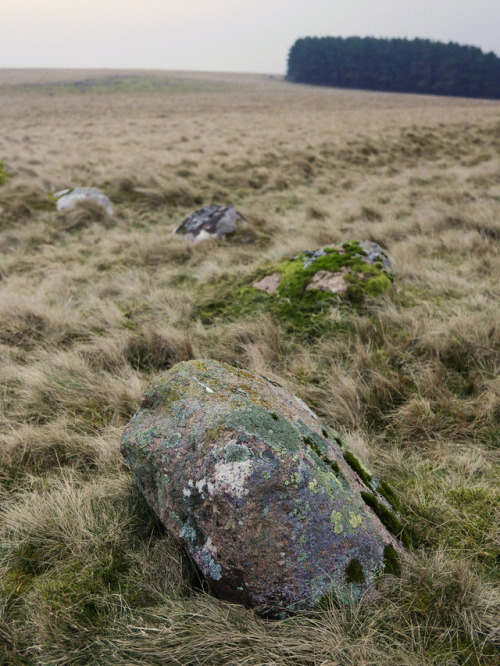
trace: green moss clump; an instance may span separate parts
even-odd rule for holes
[[[400,577],[401,573],[401,567],[399,557],[397,552],[395,548],[391,545],[387,545],[384,549],[384,573]]]
[[[400,503],[399,499],[390,486],[384,481],[380,481],[376,491],[397,511],[400,509]]]
[[[405,546],[409,548],[412,544],[412,540],[408,530],[404,526],[394,513],[392,512],[385,506],[379,502],[374,494],[362,491],[361,495],[366,504],[373,510],[387,529],[401,540]]]
[[[347,583],[360,584],[365,583],[366,579],[362,566],[360,562],[357,558],[353,558],[349,563],[345,570]]]
[[[347,463],[356,473],[361,479],[365,485],[372,489],[372,477],[363,467],[359,461],[356,457],[352,452],[348,451],[343,454],[344,459]]]
[[[2,185],[10,178],[12,174],[10,169],[6,163],[2,161],[0,161],[0,185]]]
[[[330,591],[322,596],[316,605],[317,610],[324,610],[326,611],[334,609],[338,609],[342,605],[337,597],[334,592]]]

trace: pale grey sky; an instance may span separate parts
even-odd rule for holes
[[[500,0],[182,0],[15,0],[0,0],[0,68],[13,67],[136,68],[285,73],[288,49],[297,38],[307,36],[331,36],[419,37],[470,44],[500,55]]]

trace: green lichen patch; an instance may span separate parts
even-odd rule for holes
[[[255,435],[260,437],[274,450],[278,452],[286,451],[292,454],[298,453],[300,446],[300,437],[295,428],[284,419],[280,418],[277,420],[264,408],[258,405],[251,405],[245,409],[235,410],[225,418],[225,427],[241,431],[250,435]]]
[[[361,584],[366,581],[366,577],[362,566],[360,562],[357,558],[353,558],[349,563],[345,570],[346,576],[346,582],[353,584]]]
[[[225,462],[242,462],[249,459],[252,454],[248,447],[241,445],[231,443],[226,447]]]

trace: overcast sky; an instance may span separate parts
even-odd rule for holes
[[[307,36],[330,36],[420,37],[473,45],[500,55],[500,0],[0,0],[0,67],[140,68],[285,73],[288,50],[297,38]]]

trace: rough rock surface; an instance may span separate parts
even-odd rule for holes
[[[102,206],[111,217],[114,213],[112,204],[108,197],[99,189],[94,187],[78,187],[80,188],[69,189],[60,191],[54,194],[57,201],[57,211],[67,210],[73,208],[78,202],[85,201],[92,201]]]
[[[231,206],[210,205],[196,211],[186,219],[175,229],[174,233],[181,234],[189,240],[196,242],[210,238],[214,238],[223,239],[227,234],[235,232],[241,222],[245,220],[244,216]]]
[[[366,293],[378,294],[390,287],[393,277],[391,264],[388,256],[381,246],[372,241],[348,241],[338,245],[325,246],[313,251],[306,251],[277,267],[278,271],[262,278],[252,284],[256,289],[288,298],[300,298],[305,295],[311,297],[310,291],[359,297]]]
[[[325,594],[333,593],[339,601],[348,602],[359,598],[383,572],[397,573],[399,543],[379,519],[379,514],[395,535],[403,530],[392,505],[397,503],[388,485],[379,483],[352,454],[335,431],[323,425],[317,416],[299,399],[274,382],[231,366],[210,360],[182,362],[153,381],[142,400],[142,406],[129,423],[122,438],[122,451],[146,500],[170,532],[181,540],[219,597],[248,605],[271,617],[317,604]]]

